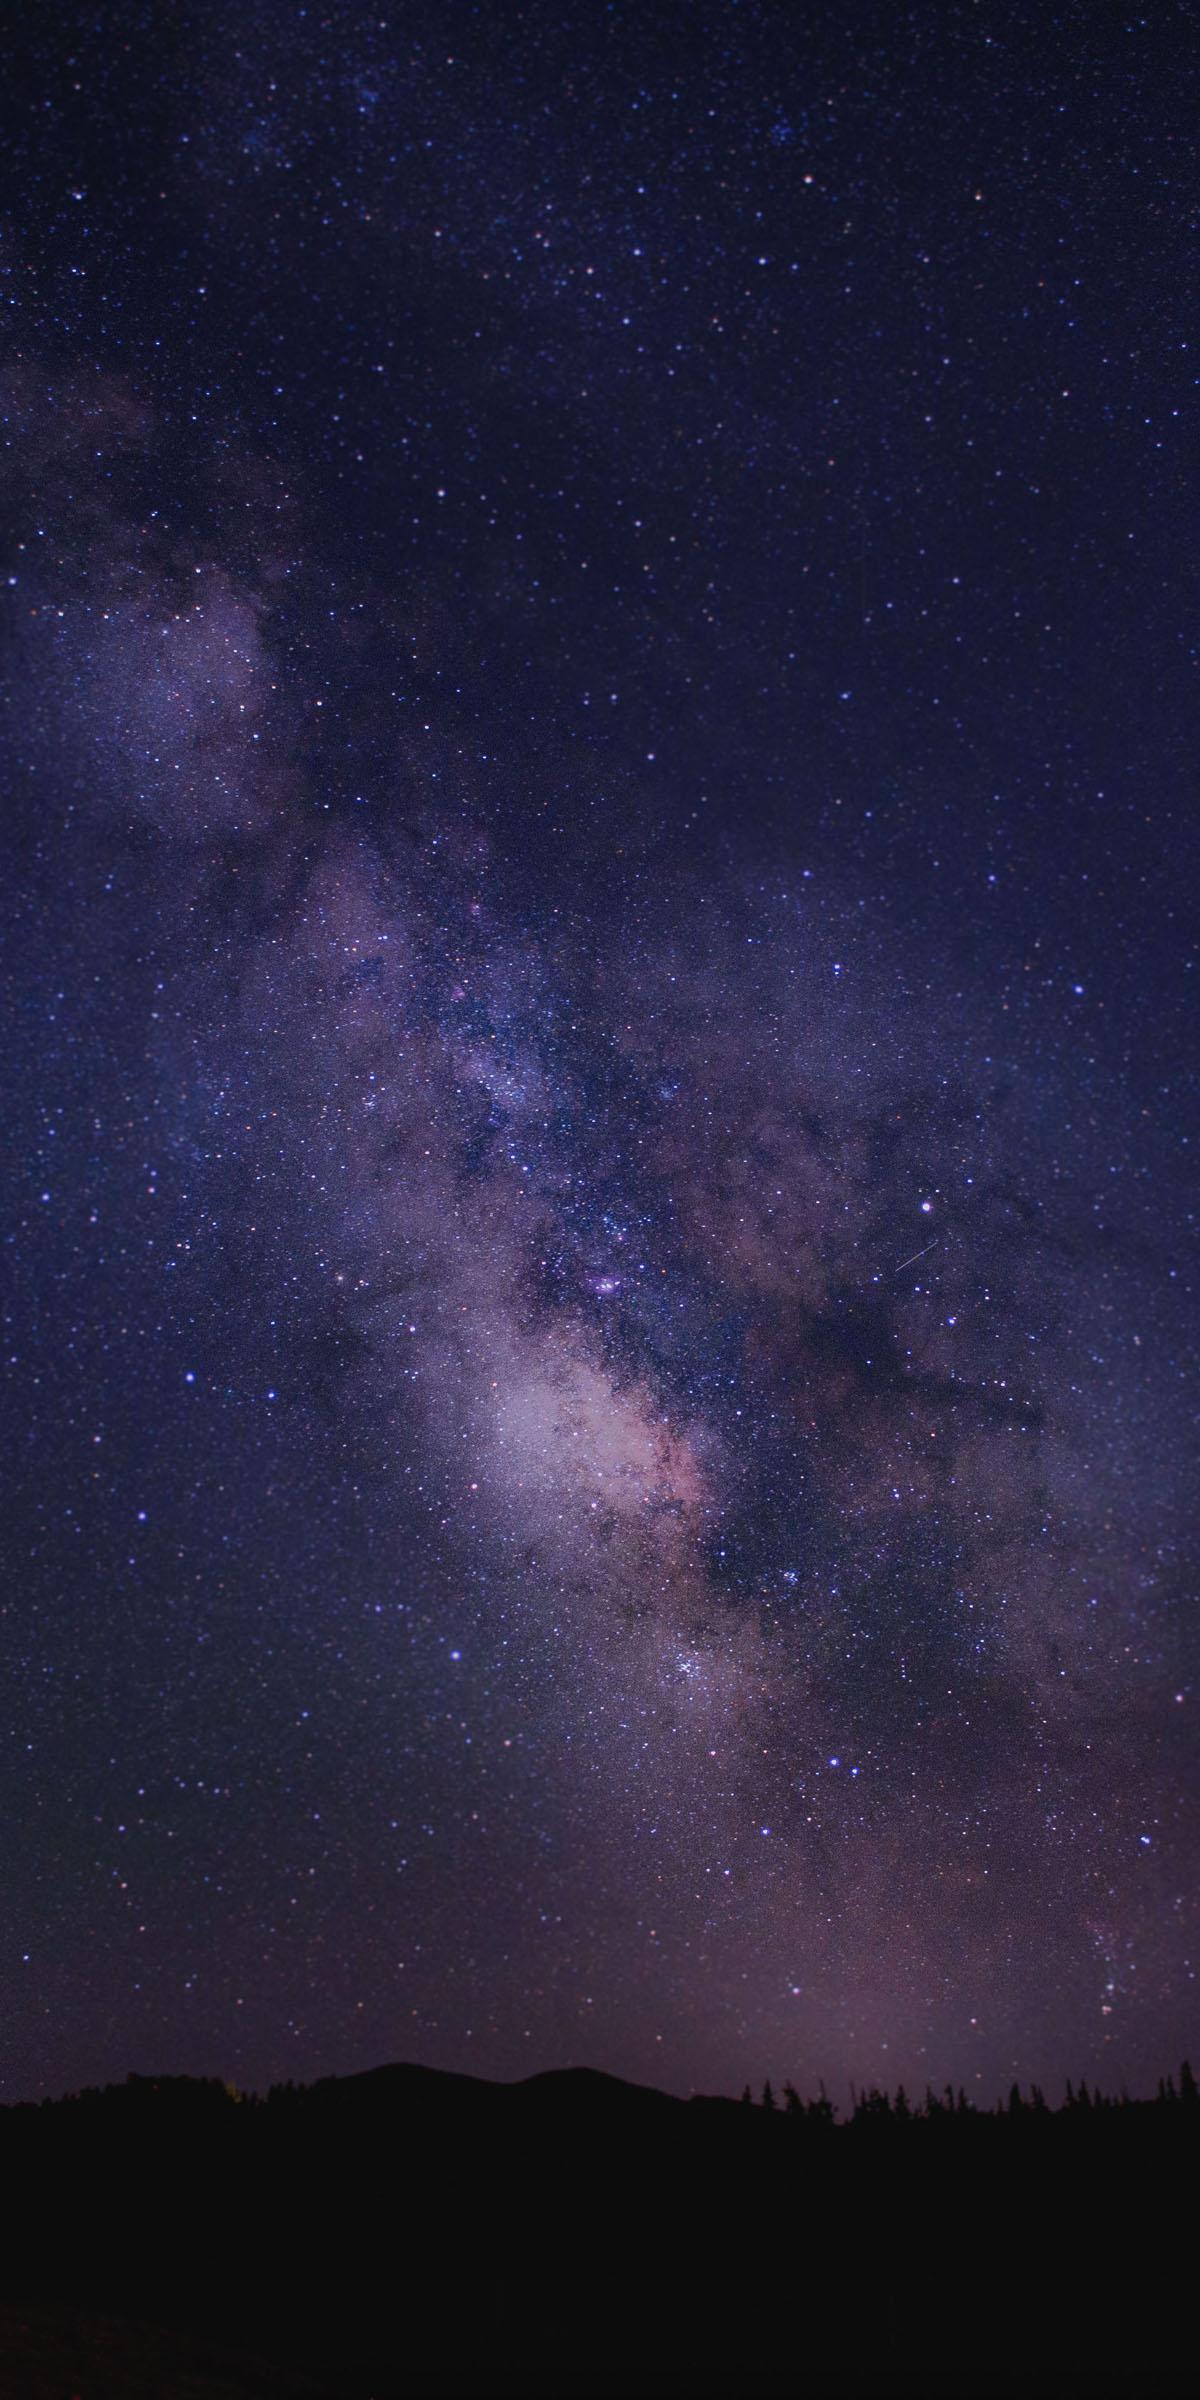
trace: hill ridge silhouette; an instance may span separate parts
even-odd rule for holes
[[[848,2124],[889,2113],[916,2120],[953,2111],[985,2119],[1027,2113],[1052,2117],[1092,2108],[1104,2113],[1199,2106],[1200,2091],[1188,2059],[1177,2072],[1160,2078],[1156,2095],[1129,2096],[1068,2079],[1061,2102],[1049,2101],[1039,2085],[1014,2083],[991,2103],[949,2085],[914,2096],[902,2086],[852,2085],[849,2112],[824,2096],[803,2098],[789,2081],[774,2088],[768,2079],[757,2094],[747,2085],[740,2096],[701,2090],[682,2095],[584,2063],[540,2069],[519,2077],[494,2077],[397,2058],[364,2068],[318,2076],[307,2082],[280,2081],[261,2092],[217,2075],[131,2069],[122,2080],[41,2097],[0,2102],[0,2120],[122,2094],[205,2095],[251,2109],[318,2095],[461,2097],[533,2096],[589,2103],[642,2101],[674,2109],[746,2107]]]

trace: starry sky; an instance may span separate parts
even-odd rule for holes
[[[4,74],[5,1205],[0,2092],[9,2099],[148,2070],[298,2078],[401,2058],[505,2077],[580,2062],[686,2090],[761,2080],[955,2082],[988,2099],[1015,2075],[1146,2089],[1197,2039],[1197,990],[1195,283],[1200,34],[1190,8],[781,6],[757,0],[182,2],[18,12]]]

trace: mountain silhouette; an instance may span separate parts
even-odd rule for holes
[[[859,2093],[845,2123],[823,2097],[680,2098],[587,2068],[548,2071],[508,2085],[404,2063],[244,2098],[219,2081],[147,2076],[43,2105],[0,2109],[0,2157],[10,2209],[0,2282],[0,2392],[25,2400],[251,2400],[390,2400],[393,2396],[682,2395],[1005,2395],[1166,2395],[1190,2389],[1183,2299],[1190,2272],[1190,2229],[1178,2195],[1190,2189],[1200,2150],[1200,2109],[1189,2068],[1152,2102],[1114,2102],[1080,2084],[1060,2109],[1017,2089],[993,2112],[972,2108],[962,2094]]]

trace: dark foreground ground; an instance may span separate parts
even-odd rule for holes
[[[1195,2388],[1194,2224],[1200,2109],[1183,2107],[907,2120],[882,2115],[842,2127],[724,2102],[678,2102],[592,2076],[556,2076],[504,2088],[394,2067],[258,2106],[232,2101],[219,2085],[137,2084],[40,2110],[0,2111],[5,2227],[0,2284],[0,2396],[17,2400],[384,2400],[440,2394],[489,2400],[728,2394],[1001,2400],[1182,2394]]]

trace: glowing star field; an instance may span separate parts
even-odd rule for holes
[[[1197,842],[1193,626],[1195,309],[1187,278],[1200,46],[1187,13],[766,6],[265,6],[27,11],[5,71],[6,1196],[2,2098],[155,2069],[266,2083],[406,2058],[503,2077],[578,2062],[684,2089],[880,2081],[1152,2087],[1196,2039]]]

